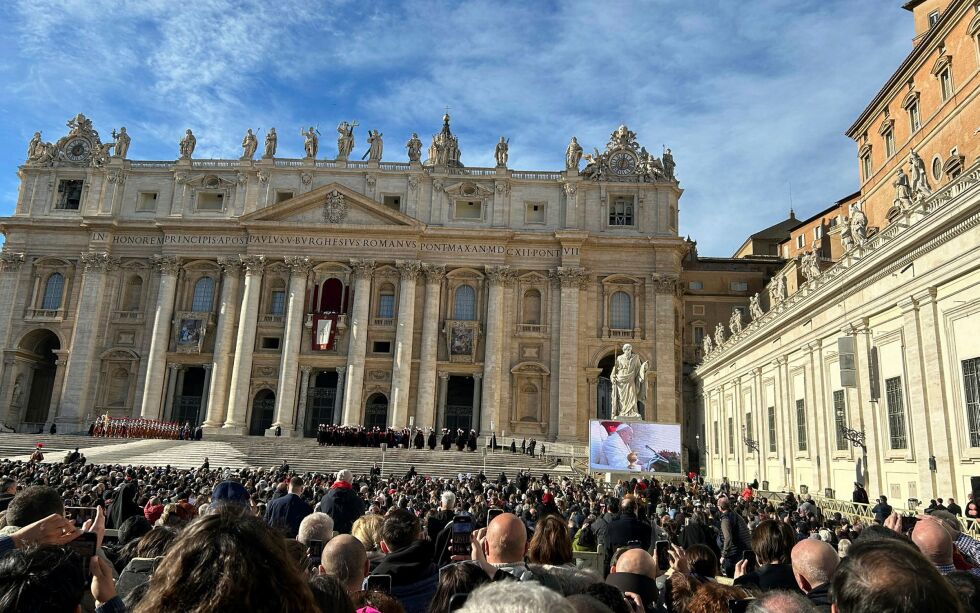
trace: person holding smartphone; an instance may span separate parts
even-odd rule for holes
[[[793,531],[787,524],[774,520],[764,520],[756,527],[751,536],[752,548],[751,552],[746,552],[742,559],[736,564],[734,576],[734,585],[738,586],[757,587],[763,591],[784,590],[801,593],[794,576],[791,561],[791,553],[796,541]]]

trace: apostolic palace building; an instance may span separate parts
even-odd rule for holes
[[[304,131],[306,158],[277,157],[278,136],[246,134],[240,159],[199,159],[193,155],[197,137],[189,129],[175,148],[178,160],[130,160],[130,136],[123,128],[104,141],[89,118],[78,114],[54,143],[35,135],[18,175],[21,179],[15,213],[0,220],[5,239],[0,277],[0,416],[6,426],[28,432],[55,421],[61,431],[77,431],[98,415],[165,419],[230,433],[261,435],[280,425],[284,436],[312,436],[319,424],[469,428],[550,440],[584,442],[589,420],[609,413],[609,369],[625,342],[648,364],[644,418],[672,423],[681,421],[681,262],[689,246],[677,236],[679,187],[669,149],[657,158],[639,145],[633,132],[623,125],[589,155],[572,139],[563,171],[527,171],[508,168],[508,140],[497,144],[495,168],[466,167],[448,115],[426,151],[416,135],[406,145],[408,161],[387,161],[380,131],[367,131],[368,147],[354,152],[356,123],[342,122],[324,157],[317,130]]]
[[[785,262],[755,305],[748,325],[723,326],[702,346],[706,356],[694,374],[700,385],[704,416],[703,449],[709,475],[743,481],[758,479],[771,490],[791,488],[848,499],[855,481],[865,483],[872,497],[883,494],[900,507],[939,497],[961,500],[979,489],[980,461],[980,228],[980,4],[975,0],[910,0],[903,7],[911,12],[916,29],[911,51],[845,133],[855,142],[855,168],[861,189],[793,227],[778,251]]]

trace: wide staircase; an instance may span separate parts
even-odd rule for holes
[[[0,459],[27,460],[38,442],[42,444],[46,462],[62,460],[66,453],[78,447],[90,463],[107,464],[170,466],[185,468],[199,467],[207,457],[212,468],[275,467],[286,461],[294,471],[333,472],[346,468],[358,473],[367,473],[375,463],[383,466],[383,475],[403,476],[413,465],[421,476],[447,477],[470,473],[476,474],[482,470],[493,479],[502,471],[512,478],[518,470],[528,470],[537,475],[546,472],[557,475],[572,474],[567,462],[558,464],[551,458],[537,458],[502,450],[491,451],[478,448],[475,452],[451,450],[413,450],[346,447],[319,447],[313,439],[212,435],[201,441],[182,441],[151,439],[111,439],[74,435],[32,435],[5,433],[0,435]]]

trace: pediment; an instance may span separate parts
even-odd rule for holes
[[[415,219],[375,201],[339,183],[331,183],[311,191],[246,215],[240,218],[241,223],[256,222],[326,226],[375,226],[382,225],[421,228],[425,225]]]

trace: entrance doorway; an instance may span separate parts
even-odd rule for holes
[[[612,386],[610,378],[612,369],[614,365],[614,355],[608,355],[600,360],[597,366],[602,369],[599,375],[597,383],[597,397],[596,418],[602,420],[611,418]]]
[[[338,373],[329,371],[318,372],[313,381],[313,386],[308,389],[307,396],[306,421],[304,428],[304,436],[309,437],[316,436],[318,425],[323,424],[331,425],[336,423],[334,413],[338,380]]]
[[[388,403],[388,399],[383,393],[375,393],[369,397],[366,404],[365,419],[365,427],[370,429],[376,427],[383,429],[387,428]]]
[[[274,420],[275,402],[275,393],[267,388],[258,392],[255,396],[253,402],[249,434],[255,436],[260,436],[264,435],[266,430],[270,428]]]
[[[21,341],[20,348],[31,354],[32,364],[28,372],[17,375],[13,384],[14,388],[12,401],[15,407],[12,417],[18,420],[23,410],[23,426],[29,425],[32,432],[43,428],[47,419],[51,405],[55,377],[57,368],[56,363],[57,358],[54,352],[61,349],[60,341],[52,331],[40,329],[30,333]]]
[[[478,423],[474,426],[473,403],[474,379],[469,376],[450,376],[447,385],[447,400],[444,427],[452,430],[461,429],[467,432],[472,429],[479,429]]]
[[[205,368],[197,366],[187,368],[183,373],[181,388],[175,397],[172,409],[172,420],[181,426],[188,422],[193,429],[201,420],[200,412],[204,393]]]

